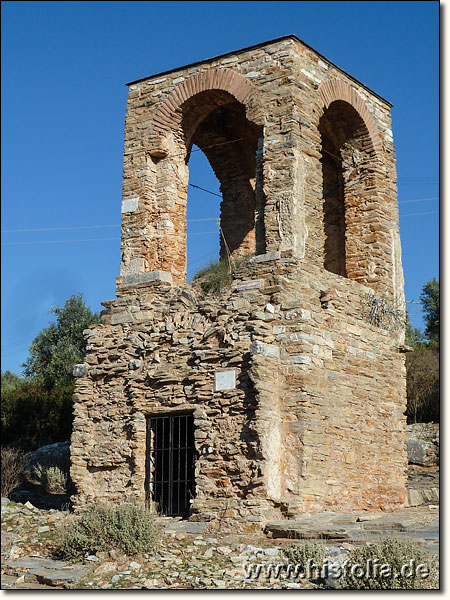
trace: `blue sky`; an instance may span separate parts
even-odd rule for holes
[[[350,2],[16,2],[2,2],[2,233],[2,295],[2,368],[19,372],[32,339],[51,321],[50,306],[63,304],[70,295],[81,291],[92,310],[101,310],[100,301],[113,299],[120,261],[120,218],[123,134],[127,90],[125,82],[292,33],[395,105],[392,112],[397,161],[401,232],[406,300],[418,300],[423,283],[438,276],[439,174],[438,120],[439,102],[439,3],[434,1]],[[214,222],[191,222],[188,227],[189,276],[219,254]],[[189,187],[188,219],[218,216],[219,198]],[[202,153],[197,151],[190,159],[190,182],[218,193],[218,183]],[[422,326],[420,306],[411,304],[412,323]],[[48,229],[44,231],[10,232],[19,229]]]

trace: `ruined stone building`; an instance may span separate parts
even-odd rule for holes
[[[389,103],[292,35],[130,82],[126,117],[122,214],[122,256],[116,299],[105,302],[100,324],[86,331],[87,351],[83,365],[77,365],[71,475],[76,486],[76,505],[133,498],[150,503],[162,513],[195,519],[232,518],[250,528],[270,518],[294,518],[309,510],[390,509],[403,506],[406,498],[405,370],[402,323],[394,315],[404,301],[396,190],[396,172]],[[234,267],[232,284],[216,294],[203,293],[200,287],[186,282],[186,211],[189,156],[194,143],[205,153],[221,185],[221,253]]]

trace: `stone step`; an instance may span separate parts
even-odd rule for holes
[[[271,538],[306,539],[322,539],[345,540],[351,539],[349,527],[341,525],[314,525],[296,521],[280,521],[276,522],[267,523],[264,530],[266,534],[271,534]]]

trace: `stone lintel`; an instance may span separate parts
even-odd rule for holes
[[[163,282],[172,284],[172,276],[169,272],[165,271],[152,271],[144,273],[137,273],[128,275],[124,277],[124,287],[153,283]]]

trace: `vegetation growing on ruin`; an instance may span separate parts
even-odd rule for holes
[[[202,290],[206,293],[217,293],[224,288],[230,286],[232,281],[232,270],[228,259],[223,259],[211,263],[194,275],[194,281],[198,282]]]
[[[231,286],[234,274],[243,266],[245,265],[252,255],[249,254],[237,259],[233,259],[223,258],[217,261],[212,262],[194,275],[194,281],[198,283],[205,294],[213,293],[217,293],[226,288]]]

